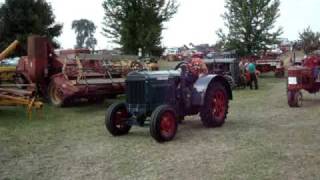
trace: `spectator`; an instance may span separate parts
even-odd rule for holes
[[[256,69],[256,67],[252,60],[251,60],[248,66],[248,70],[250,74],[250,79],[249,86],[250,84],[250,89],[253,89],[252,84],[253,81],[254,83],[256,91],[258,88],[258,82],[256,72],[257,74]]]

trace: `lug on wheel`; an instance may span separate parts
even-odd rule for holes
[[[172,140],[175,136],[177,130],[178,124],[175,110],[171,107],[167,105],[162,105],[155,109],[151,116],[150,134],[156,141],[161,142],[168,141]]]
[[[204,105],[201,110],[200,114],[203,125],[207,127],[216,127],[221,126],[224,124],[228,110],[228,103],[229,101],[226,89],[221,83],[217,82],[212,84],[211,84],[207,91],[207,92]]]
[[[112,135],[117,136],[126,134],[130,131],[131,127],[132,126],[128,124],[129,114],[127,109],[125,103],[114,103],[116,104],[112,104],[107,110],[105,120],[105,124],[107,129]]]
[[[288,91],[287,95],[288,97],[288,105],[291,107],[301,107],[302,105],[302,97],[303,99],[302,92],[300,91]]]

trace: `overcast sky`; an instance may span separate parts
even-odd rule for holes
[[[174,46],[179,46],[193,42],[194,44],[205,43],[213,44],[217,39],[215,31],[223,26],[223,21],[221,15],[225,11],[224,6],[224,0],[178,0],[180,6],[178,12],[171,21],[165,24],[166,29],[163,33],[163,45],[171,47]],[[63,34],[58,38],[63,48],[72,48],[75,43],[75,35],[71,28],[71,22],[76,19],[85,18],[93,21],[98,27],[96,35],[98,42],[98,49],[105,48],[110,48],[114,46],[110,41],[101,35],[101,23],[103,19],[104,13],[102,6],[103,0],[48,0],[52,5],[57,21],[64,24]],[[281,37],[289,38],[290,40],[294,40],[298,38],[298,33],[308,26],[310,26],[315,31],[320,31],[320,9],[320,0],[281,0],[281,5],[280,7],[281,15],[276,25],[283,27],[284,33]],[[5,0],[0,0],[1,3]]]

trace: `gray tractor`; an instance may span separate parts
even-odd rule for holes
[[[133,125],[144,126],[149,126],[151,136],[158,142],[170,141],[175,137],[179,122],[183,120],[185,116],[191,116],[200,113],[201,121],[205,127],[218,127],[224,125],[228,110],[228,104],[232,97],[232,91],[228,82],[223,76],[214,74],[206,75],[198,78],[191,84],[186,83],[186,76],[187,72],[178,66],[177,70],[147,72],[149,71],[132,72],[128,74],[126,81],[126,100],[123,102],[118,102],[111,105],[107,110],[105,120],[105,124],[107,129],[112,135],[117,136],[123,135],[128,133]]]

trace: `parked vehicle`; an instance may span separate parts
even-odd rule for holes
[[[85,49],[69,50],[60,51],[59,56],[55,53],[51,43],[45,37],[35,36],[28,37],[28,56],[22,57],[19,62],[17,69],[17,84],[36,84],[39,92],[45,97],[47,97],[54,106],[63,106],[71,102],[76,99],[85,98],[89,100],[100,101],[107,97],[112,97],[124,93],[124,87],[125,83],[123,78],[114,78],[112,75],[112,69],[103,62],[112,56],[102,56],[91,54],[89,50]]]
[[[256,60],[256,64],[257,70],[261,72],[262,73],[274,72],[276,77],[284,77],[284,71],[285,71],[283,62],[281,61],[280,56],[278,53],[267,53],[261,56]]]
[[[306,58],[302,61],[302,65],[295,65],[288,68],[287,94],[288,101],[288,105],[291,107],[301,107],[302,105],[302,94],[301,90],[304,90],[308,92],[313,94],[319,92],[320,88],[320,56],[318,55],[313,55]]]
[[[228,110],[228,104],[232,97],[232,90],[227,80],[222,75],[212,74],[201,77],[190,87],[186,86],[185,79],[185,74],[179,70],[171,71],[156,71],[152,72],[142,71],[129,73],[126,80],[127,91],[126,92],[126,100],[123,102],[118,102],[110,106],[107,110],[105,120],[105,124],[107,129],[112,135],[117,136],[123,135],[128,133],[133,125],[143,126],[150,125],[150,134],[158,142],[170,141],[175,137],[179,121],[186,116],[200,114],[201,120],[205,127],[218,127],[224,125]]]
[[[216,53],[211,52],[207,54],[206,58],[204,60],[208,68],[210,74],[218,74],[223,76],[227,79],[229,83],[232,88],[239,86],[240,86],[244,83],[241,77],[239,66],[239,61],[240,61],[236,54],[232,52]]]

